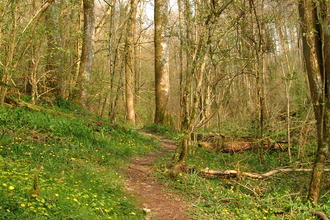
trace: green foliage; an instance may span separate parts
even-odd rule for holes
[[[177,133],[174,128],[170,125],[165,125],[163,124],[159,125],[155,123],[151,123],[153,124],[145,125],[144,128],[147,132],[149,132],[161,135],[165,137],[166,138],[170,139],[174,139],[174,140],[179,138],[183,135]]]
[[[58,107],[62,109],[73,110],[73,108],[77,108],[77,106],[75,106],[69,101],[59,97],[59,98],[56,99],[56,103]]]
[[[154,139],[140,134],[132,130],[125,130],[107,125],[92,125],[88,120],[80,118],[71,118],[64,116],[57,116],[23,108],[2,108],[0,110],[0,126],[2,130],[0,137],[0,215],[2,219],[135,219],[143,219],[145,215],[144,211],[140,210],[135,207],[132,199],[125,193],[123,179],[118,168],[128,161],[131,157],[141,155],[154,150],[159,146]],[[39,195],[30,194],[33,185],[35,173],[38,175],[38,187],[40,191]]]

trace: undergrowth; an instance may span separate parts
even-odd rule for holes
[[[142,128],[148,132],[154,133],[162,136],[168,139],[175,140],[179,140],[182,136],[182,134],[177,132],[172,126],[168,125],[161,124],[159,125],[155,123],[151,123],[153,124],[147,124]]]
[[[228,170],[232,169],[244,172],[253,172],[261,174],[276,168],[286,167],[287,168],[308,168],[312,167],[313,156],[304,159],[308,163],[302,163],[296,158],[294,158],[295,163],[290,163],[287,152],[283,152],[274,150],[266,151],[264,157],[265,161],[264,165],[259,165],[256,153],[250,150],[233,154],[225,153],[216,153],[197,147],[191,147],[194,153],[187,156],[185,163],[189,171],[178,175],[174,181],[169,178],[169,174],[173,164],[173,153],[170,153],[158,159],[155,173],[158,179],[171,186],[171,190],[186,196],[188,200],[192,202],[189,212],[193,219],[206,220],[212,219],[231,220],[235,219],[240,220],[279,219],[299,219],[297,220],[317,219],[317,217],[311,214],[310,210],[321,211],[329,215],[330,213],[329,199],[330,185],[329,174],[326,172],[322,186],[321,197],[319,205],[314,207],[309,204],[306,198],[310,180],[310,173],[303,172],[287,173],[278,174],[265,179],[253,179],[248,177],[230,178],[222,178],[209,176],[205,176],[201,170],[207,168],[218,170]],[[293,155],[298,154],[294,150]]]
[[[102,123],[96,124],[81,113],[71,117],[46,113],[25,108],[14,108],[0,107],[0,213],[1,219],[126,219],[144,219],[145,213],[134,205],[134,200],[125,193],[123,179],[119,171],[119,167],[126,163],[134,156],[141,156],[160,147],[154,139],[140,134],[132,130]],[[39,192],[33,192],[37,188]]]

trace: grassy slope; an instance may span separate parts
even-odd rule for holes
[[[281,167],[300,168],[311,168],[312,162],[300,163],[298,159],[294,158],[295,163],[289,163],[288,152],[272,151],[266,151],[264,156],[265,158],[265,165],[259,165],[256,153],[252,151],[247,151],[234,154],[222,153],[216,154],[197,147],[196,146],[194,154],[189,154],[186,160],[186,166],[195,168],[189,173],[183,173],[179,175],[175,181],[169,180],[168,174],[173,162],[172,161],[173,154],[165,155],[157,161],[158,166],[157,175],[160,180],[166,182],[166,185],[171,185],[174,191],[186,195],[191,200],[192,204],[190,211],[192,217],[201,220],[234,220],[287,219],[298,219],[296,220],[318,219],[319,218],[310,214],[309,209],[325,212],[329,217],[330,213],[329,193],[330,187],[330,176],[327,172],[323,178],[321,197],[319,206],[313,207],[306,201],[307,191],[310,179],[310,173],[290,173],[278,174],[267,179],[261,180],[257,180],[249,178],[235,178],[229,179],[204,177],[198,170],[208,167],[211,169],[220,170],[232,169],[249,172],[264,173],[273,169]],[[311,161],[315,160],[312,152],[309,157],[304,158],[304,161]],[[152,128],[156,132],[164,133],[164,129]],[[293,156],[297,155],[297,149],[293,147]],[[306,149],[306,155],[307,153],[313,149]],[[169,136],[168,133],[165,128],[165,134]]]
[[[87,120],[88,116],[81,112],[81,117],[74,118],[37,111],[25,108],[14,108],[0,107],[0,213],[1,219],[135,219],[143,219],[145,213],[135,207],[133,202],[124,191],[123,180],[118,168],[129,161],[131,157],[141,155],[154,150],[159,146],[153,139],[141,135],[131,130],[107,125],[95,125]],[[40,195],[30,194],[35,180],[38,176],[37,185],[40,191]]]

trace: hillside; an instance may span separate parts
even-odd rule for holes
[[[1,171],[0,180],[0,213],[1,219],[143,219],[146,213],[134,205],[134,200],[125,192],[122,175],[119,171],[119,167],[125,166],[133,156],[141,156],[156,150],[159,146],[155,139],[119,125],[109,125],[105,123],[96,123],[88,113],[77,109],[75,115],[71,114],[69,110],[53,109],[47,112],[41,110],[39,111],[24,107],[0,107],[0,167]]]

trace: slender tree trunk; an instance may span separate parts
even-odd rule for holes
[[[155,92],[156,104],[155,117],[154,122],[158,124],[165,124],[165,115],[167,110],[170,90],[169,75],[168,39],[167,32],[168,1],[167,0],[154,0],[154,14],[155,30],[154,37],[155,59]]]
[[[264,164],[264,155],[263,157],[264,151],[263,147],[264,145],[264,134],[265,114],[265,108],[264,87],[264,59],[263,55],[258,52],[257,53],[257,61],[258,69],[256,73],[257,92],[258,100],[258,111],[259,115],[258,120],[258,131],[257,138],[259,142],[258,145],[258,159],[260,164]],[[261,58],[258,57],[262,56],[261,57]]]
[[[111,4],[109,27],[109,61],[110,65],[109,72],[110,83],[109,96],[109,113],[110,123],[111,123],[115,120],[116,112],[116,105],[118,94],[116,93],[115,86],[115,68],[117,64],[117,59],[118,47],[116,42],[116,38],[117,32],[115,26],[115,20],[116,22],[115,16],[116,0],[112,0],[110,4]]]
[[[94,20],[94,0],[83,0],[84,18],[84,25],[83,36],[82,51],[80,60],[80,64],[78,76],[78,90],[76,96],[76,102],[80,104],[82,107],[87,108],[88,85],[91,77],[93,62],[93,52],[94,54],[93,45],[93,37],[95,29]]]
[[[193,19],[194,21],[191,3],[189,0],[178,1],[179,6],[180,20],[180,44],[181,48],[180,53],[181,58],[180,71],[180,119],[180,130],[184,131],[189,129],[190,120],[191,104],[191,98],[192,76],[191,71],[192,67],[192,63],[190,62],[192,58],[193,38],[194,25]]]
[[[67,80],[69,77],[64,73],[63,62],[64,64],[63,43],[62,45],[63,40],[61,34],[61,28],[59,23],[60,11],[60,4],[58,0],[54,0],[53,4],[49,8],[46,13],[45,22],[47,26],[47,41],[48,39],[47,46],[47,59],[46,70],[50,73],[46,80],[48,86],[52,89],[56,89],[57,96],[67,100],[69,93]]]
[[[285,59],[285,62],[281,62],[281,68],[283,77],[285,84],[285,92],[287,104],[286,112],[287,128],[288,153],[290,162],[292,162],[291,143],[291,115],[290,117],[291,111],[290,107],[291,105],[291,90],[292,82],[294,77],[294,73],[292,70],[291,64],[288,56],[289,50],[285,41],[284,32],[282,29],[282,21],[278,21],[280,22],[276,22],[276,27],[278,34],[281,48],[283,51],[283,55]],[[284,63],[287,65],[285,69]]]
[[[130,124],[134,125],[135,123],[135,118],[134,99],[135,85],[134,81],[135,73],[135,69],[133,64],[134,46],[134,35],[135,29],[137,4],[137,0],[131,0],[130,3],[130,8],[129,17],[127,23],[126,41],[125,46],[125,86],[126,104],[126,108],[127,120],[128,120]]]
[[[9,48],[8,53],[9,51],[8,57],[6,61],[6,64],[2,67],[3,69],[4,74],[1,79],[1,82],[5,84],[4,85],[0,84],[0,104],[1,106],[4,102],[8,89],[8,85],[10,82],[12,75],[12,65],[14,58],[16,50],[17,32],[17,18],[18,14],[17,7],[16,3],[14,1],[12,8],[13,8],[11,13],[13,25],[12,30],[12,38],[9,44]]]
[[[179,75],[179,80],[180,100],[180,106],[179,125],[179,129],[182,130],[185,128],[187,128],[187,124],[185,120],[186,118],[185,114],[187,110],[187,99],[185,93],[185,82],[186,76],[185,71],[186,71],[184,63],[185,63],[184,58],[185,53],[184,40],[186,36],[186,31],[184,27],[184,12],[185,6],[183,1],[178,1],[179,23]]]

